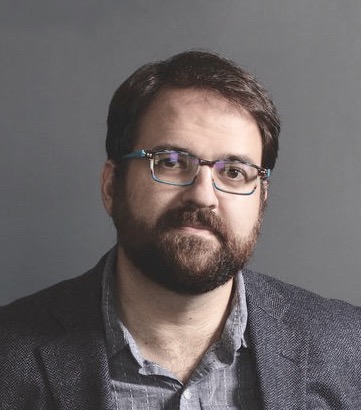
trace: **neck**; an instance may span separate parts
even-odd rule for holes
[[[177,364],[188,360],[187,371],[182,372],[178,371],[181,379],[187,378],[208,348],[220,338],[226,320],[228,316],[233,284],[232,280],[210,292],[199,295],[184,295],[173,292],[153,282],[136,269],[124,254],[123,250],[119,248],[117,258],[117,275],[118,309],[121,319],[130,332],[137,343],[144,358],[151,360],[177,373],[170,362],[177,358]]]

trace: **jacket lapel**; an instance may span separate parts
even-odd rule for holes
[[[111,384],[110,380],[106,353],[103,341],[98,334],[93,334],[90,332],[73,332],[59,338],[40,348],[39,351],[41,356],[54,403],[56,409],[79,410],[90,410],[103,409],[107,410],[112,408],[112,397],[110,389]]]
[[[289,410],[298,410],[305,409],[306,379],[308,344],[308,337],[307,324],[303,323],[303,319],[292,313],[291,303],[273,283],[273,280],[262,276],[256,278],[252,272],[245,272],[245,279],[249,319],[248,319],[250,346],[254,353],[258,378],[264,410],[278,410],[282,408]]]
[[[100,409],[109,410],[114,407],[111,391],[111,383],[109,373],[101,308],[101,280],[105,256],[93,270],[80,277],[70,281],[71,285],[66,281],[58,285],[57,291],[53,293],[52,305],[53,329],[52,336],[38,348],[38,351],[54,403],[55,408],[60,410],[96,410]]]

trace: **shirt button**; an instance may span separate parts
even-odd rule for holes
[[[185,389],[183,393],[184,398],[188,400],[190,399],[192,395],[190,391],[187,389]]]

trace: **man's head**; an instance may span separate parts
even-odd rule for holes
[[[235,106],[241,107],[250,113],[257,123],[261,135],[263,147],[262,158],[262,167],[273,169],[276,161],[278,149],[278,137],[280,129],[280,121],[275,107],[267,92],[255,78],[232,62],[217,55],[200,51],[187,51],[165,60],[144,65],[134,72],[116,91],[110,104],[107,122],[108,128],[106,142],[106,146],[108,158],[117,162],[124,155],[132,151],[134,147],[139,120],[160,91],[168,88],[181,89],[192,88],[211,91],[217,93]]]
[[[273,168],[277,156],[279,123],[275,108],[264,90],[252,77],[228,61],[209,53],[187,52],[165,61],[142,67],[120,86],[111,102],[108,120],[107,151],[108,157],[103,176],[103,198],[106,209],[113,218],[117,229],[119,246],[129,261],[148,278],[175,292],[193,294],[207,292],[229,281],[247,263],[255,245],[260,226],[267,193],[267,184],[262,167]],[[192,173],[190,182],[183,185],[184,174]],[[246,180],[252,185],[252,190],[247,191]],[[187,156],[178,152],[192,154]]]

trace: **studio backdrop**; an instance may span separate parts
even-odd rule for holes
[[[361,305],[361,2],[357,0],[265,0],[101,1],[2,0],[0,4],[1,88],[0,117],[0,218],[1,222],[0,253],[0,304],[4,304],[57,282],[77,275],[90,268],[115,241],[115,232],[102,207],[99,190],[99,177],[105,158],[105,126],[108,104],[115,89],[141,64],[166,57],[187,49],[199,48],[216,52],[231,59],[256,75],[271,92],[282,118],[279,159],[272,177],[268,206],[260,240],[250,267],[329,297],[342,299]]]

